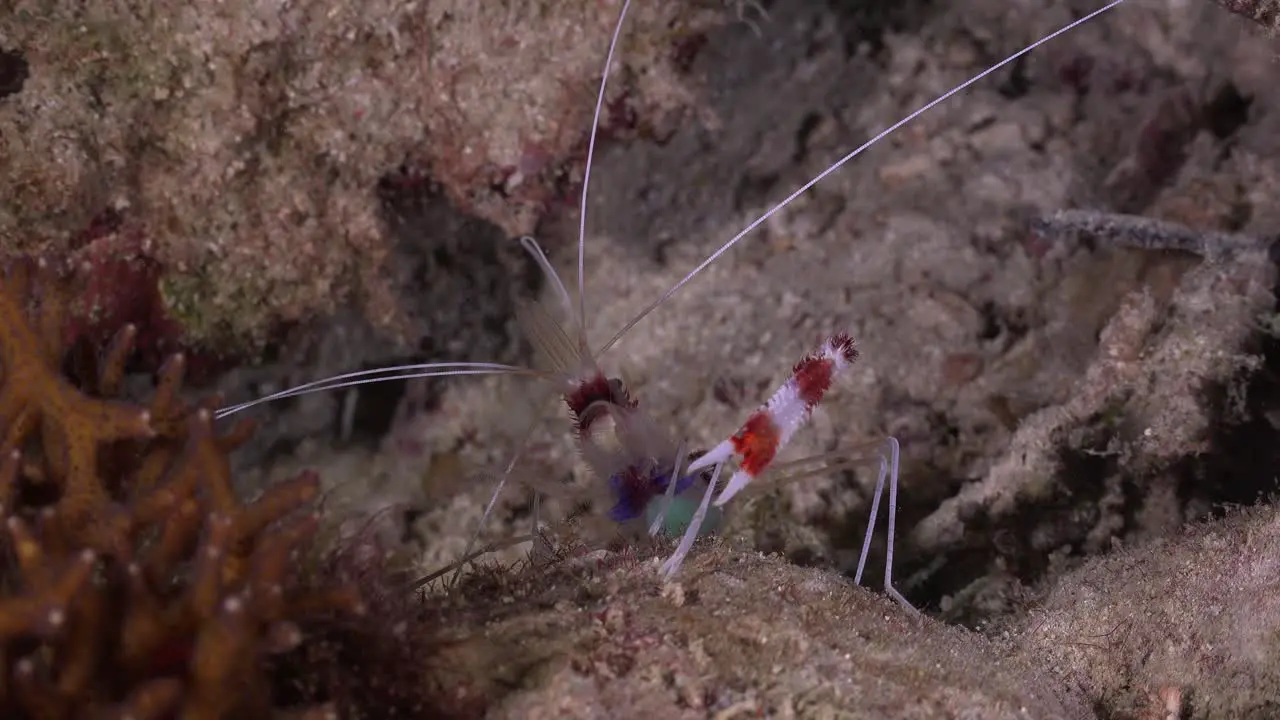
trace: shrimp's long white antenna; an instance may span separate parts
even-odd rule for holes
[[[520,238],[521,245],[533,258],[544,274],[553,285],[558,297],[563,305],[567,316],[572,318],[574,309],[571,299],[563,283],[535,238],[526,235]]]
[[[850,152],[813,178],[751,223],[707,258],[623,327],[599,352],[604,353],[645,317],[675,294],[693,278],[718,259],[745,236],[807,191],[851,160],[918,117],[996,71],[1051,40],[1085,23],[1122,4],[1126,0],[1113,0],[1106,5],[1037,40],[951,89],[909,114]]]
[[[545,379],[550,375],[528,368],[497,363],[477,362],[443,362],[399,365],[346,373],[321,379],[290,388],[250,401],[218,410],[214,416],[219,419],[252,407],[285,398],[365,384],[388,381],[454,375],[501,374],[531,375]],[[523,236],[518,239],[523,249],[531,256],[553,286],[568,315],[573,315],[572,301],[563,283],[534,237]]]
[[[220,419],[255,406],[286,398],[370,383],[425,377],[460,375],[514,374],[541,377],[551,377],[543,373],[525,367],[490,363],[446,362],[399,365],[346,373],[309,382],[250,401],[219,409],[215,413],[215,418]]]
[[[631,0],[624,0],[612,37],[600,83],[589,140],[581,197],[577,274],[577,285],[579,304],[579,339],[584,353],[588,350],[586,331],[585,302],[585,254],[588,190],[594,153],[602,111],[606,95],[607,83],[615,52]]]

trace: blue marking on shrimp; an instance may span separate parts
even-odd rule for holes
[[[609,485],[618,500],[609,513],[610,518],[619,523],[635,519],[643,515],[649,502],[665,493],[670,481],[671,473],[670,469],[656,475],[641,471],[641,467],[631,466],[609,477]],[[674,494],[678,496],[692,486],[702,473],[696,472],[680,478],[677,482]]]

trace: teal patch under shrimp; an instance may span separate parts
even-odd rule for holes
[[[675,497],[670,500],[671,505],[663,520],[662,533],[670,537],[680,538],[691,523],[699,505],[699,498]],[[714,506],[709,506],[697,537],[705,537],[715,534],[720,528],[723,518],[723,510]],[[661,510],[665,501],[664,496],[658,496],[649,501],[645,508],[646,524],[651,526]]]

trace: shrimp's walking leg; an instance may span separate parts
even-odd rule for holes
[[[649,535],[654,536],[660,531],[670,509],[677,485],[680,478],[681,467],[687,458],[688,453],[686,445],[682,444],[677,451],[675,463],[671,471],[670,479],[661,501],[661,506],[649,529]]]
[[[879,472],[873,496],[871,511],[855,575],[855,584],[860,584],[876,523],[882,493],[886,479],[889,479],[889,499],[885,564],[884,585],[885,593],[908,609],[916,610],[892,585],[892,575],[898,488],[900,447],[896,438],[888,436],[879,452]]]
[[[662,565],[661,572],[664,580],[669,580],[679,569],[697,537],[707,513],[711,499],[725,462],[721,461],[716,464],[700,504],[692,520],[686,530],[676,550]]]
[[[499,479],[488,503],[475,529],[466,546],[453,578],[456,581],[467,563],[472,559],[470,555],[481,534],[485,523],[492,512],[503,489],[515,466],[531,441],[534,435],[542,426],[545,418],[531,425],[528,431],[522,439]],[[537,536],[536,519],[533,537]]]

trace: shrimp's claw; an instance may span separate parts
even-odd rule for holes
[[[704,453],[690,463],[685,472],[691,473],[711,467],[718,463],[726,462],[735,454],[735,450],[732,440],[725,440],[710,450]]]
[[[725,488],[716,499],[713,504],[717,507],[721,507],[724,505],[751,482],[753,476],[740,469],[732,475]]]
[[[767,402],[755,411],[732,437],[722,442],[690,465],[689,470],[695,471],[734,457],[738,458],[738,467],[725,489],[715,501],[715,506],[722,506],[768,468],[779,452],[810,417],[813,409],[825,396],[837,374],[849,368],[858,356],[853,340],[846,333],[837,333],[795,364],[791,375],[774,393]]]
[[[735,437],[722,442],[690,464],[686,471],[693,473],[715,465],[725,463],[739,454],[736,441],[737,435]],[[745,487],[755,476],[741,466],[738,470],[734,472],[725,488],[715,500],[713,504],[718,507],[722,506]],[[745,459],[741,462],[745,467]]]

